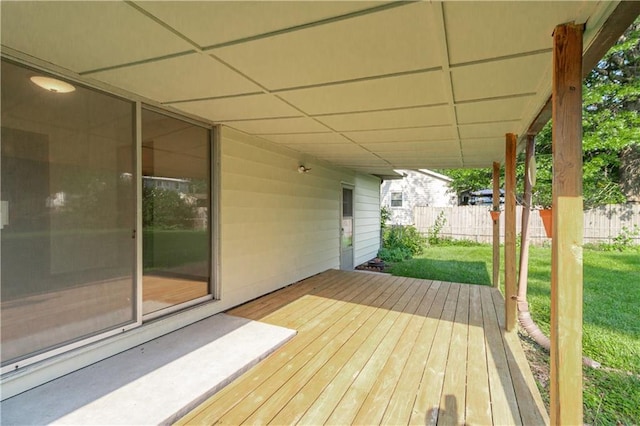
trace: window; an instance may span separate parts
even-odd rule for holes
[[[403,201],[402,192],[391,192],[391,207],[402,207],[403,203]]]
[[[3,60],[1,67],[1,199],[8,216],[0,220],[1,266],[1,357],[3,366],[136,322],[135,241],[132,236],[135,225],[135,174],[134,103],[123,99],[77,85],[71,93],[54,93],[36,85],[29,79],[44,73]]]

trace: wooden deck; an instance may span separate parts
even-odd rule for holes
[[[394,424],[454,424],[541,425],[549,421],[517,336],[502,332],[504,300],[498,291],[488,287],[395,277],[385,275],[331,270],[231,310],[230,314],[295,329],[299,332],[295,338],[181,419],[178,424]]]

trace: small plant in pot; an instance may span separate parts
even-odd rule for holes
[[[497,206],[492,206],[492,207],[489,211],[493,222],[497,222],[498,218],[499,219],[501,212],[500,206],[499,205]]]
[[[538,211],[541,218],[548,238],[552,238],[552,197],[550,192],[546,191],[538,191],[534,194],[533,201],[534,205],[538,206]]]

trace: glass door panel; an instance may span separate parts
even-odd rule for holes
[[[209,130],[193,124],[149,110],[142,110],[142,185],[143,257],[143,314],[149,314],[206,296],[210,294],[210,226],[209,222],[210,196],[210,137]]]
[[[346,270],[352,270],[354,266],[353,257],[353,189],[343,187],[342,192],[342,203],[341,226],[340,259],[341,269]]]
[[[54,93],[34,84],[30,78],[44,74],[10,62],[2,61],[1,174],[0,197],[2,209],[0,224],[1,260],[1,348],[3,366],[135,322],[136,291],[135,282],[135,241],[132,234],[135,227],[134,103],[79,86],[69,93]]]

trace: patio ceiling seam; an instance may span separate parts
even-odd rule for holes
[[[464,100],[456,101],[456,105],[461,105],[477,103],[482,102],[502,100],[508,100],[515,99],[523,97],[532,97],[538,94],[535,92],[525,92],[523,93],[506,95],[480,98]]]
[[[450,64],[449,50],[445,14],[442,2],[432,3],[437,29],[442,64],[443,76],[445,80],[445,91],[449,107],[449,115],[456,132],[461,166],[464,167],[464,158],[463,154],[457,115]]]
[[[369,153],[371,154],[382,161],[383,161],[391,167],[395,166],[388,160],[377,153],[357,142],[343,133],[342,132],[338,132],[340,135],[348,140],[352,143]]]
[[[335,112],[331,113],[309,114],[313,117],[326,117],[346,115],[351,115],[364,114],[378,112],[382,112],[397,111],[436,107],[449,105],[445,101],[440,103],[414,105],[410,106],[392,107],[376,109],[366,110]]]
[[[462,67],[479,65],[488,63],[505,61],[506,60],[517,59],[525,57],[552,53],[552,48],[545,48],[532,51],[489,58],[459,63],[450,65],[450,68],[462,68]]]
[[[207,97],[199,98],[183,99],[164,101],[163,104],[168,105],[172,105],[184,103],[204,101],[219,100],[228,99],[239,98],[264,94],[261,90],[260,92],[256,91],[257,92],[249,92],[245,93],[216,96]]]
[[[152,20],[164,28],[180,38],[193,46],[198,52],[202,53],[203,51],[202,47],[197,43],[171,26],[142,7],[137,5],[134,1],[130,0],[124,0],[124,3],[131,7],[148,18]]]
[[[424,129],[443,128],[452,127],[451,124],[442,125],[441,123],[436,125],[418,126],[399,126],[383,128],[368,128],[365,130],[360,129],[354,130],[353,129],[349,130],[341,130],[340,132],[350,133],[363,132],[380,131],[395,130],[418,129]],[[460,137],[453,139],[454,140],[458,140]]]
[[[438,67],[423,68],[412,70],[401,71],[397,72],[360,77],[350,79],[331,81],[327,82],[281,88],[271,90],[272,93],[278,93],[295,91],[309,89],[321,88],[342,85],[362,82],[379,80],[420,74],[424,74],[432,72],[442,71],[442,67],[438,66]]]
[[[273,37],[280,35],[299,31],[337,22],[384,11],[394,8],[408,5],[414,3],[407,1],[401,1],[399,2],[391,2],[378,6],[327,18],[307,23],[273,31],[229,41],[207,46],[202,48],[204,52],[250,42]]]
[[[161,56],[157,57],[134,61],[110,66],[83,71],[79,71],[77,74],[81,76],[88,76],[92,74],[120,69],[129,67],[133,66],[142,65],[159,61],[176,58],[193,54],[198,53],[196,49],[184,51]]]

